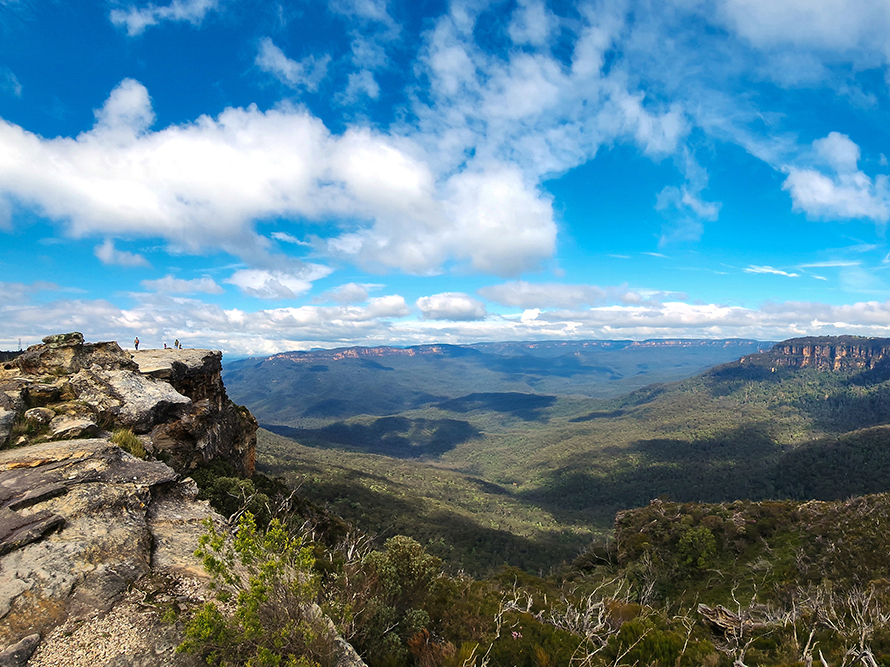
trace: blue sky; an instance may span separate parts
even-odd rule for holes
[[[336,0],[275,3],[250,0],[175,0],[171,3],[0,0],[0,350],[30,345],[46,334],[79,329],[89,339],[159,347],[178,338],[187,346],[220,348],[232,356],[334,346],[576,338],[741,337],[771,340],[818,334],[890,335],[890,248],[885,233],[890,211],[890,94],[890,3],[867,0],[610,0],[605,2]]]

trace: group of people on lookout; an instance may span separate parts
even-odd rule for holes
[[[174,340],[173,349],[182,349],[182,345],[178,339]],[[134,350],[138,351],[140,343],[139,339],[137,336],[134,341]],[[163,345],[163,349],[170,349],[165,341]]]

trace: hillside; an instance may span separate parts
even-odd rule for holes
[[[651,385],[618,398],[605,399],[512,392],[492,394],[477,391],[384,417],[360,416],[316,426],[270,426],[277,434],[259,431],[259,468],[301,484],[301,491],[376,534],[411,533],[448,561],[478,572],[505,562],[533,569],[551,566],[555,559],[570,558],[595,536],[608,534],[616,511],[645,505],[661,495],[677,501],[716,502],[778,498],[827,500],[887,490],[890,468],[890,377],[882,357],[887,341],[851,338],[789,341],[678,382]],[[860,359],[854,363],[809,363],[814,358]]]

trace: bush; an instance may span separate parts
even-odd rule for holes
[[[201,654],[209,664],[225,666],[244,665],[251,667],[308,667],[328,664],[332,661],[333,637],[326,620],[315,603],[320,587],[313,570],[314,560],[311,547],[305,545],[302,538],[290,534],[278,520],[272,520],[265,534],[258,533],[253,515],[246,511],[241,517],[233,539],[217,531],[210,520],[205,521],[207,532],[201,536],[196,554],[203,559],[204,568],[211,575],[211,586],[219,603],[208,602],[186,623],[186,639],[177,650]]]

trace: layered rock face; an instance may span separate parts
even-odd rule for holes
[[[139,434],[147,450],[166,460],[177,470],[187,470],[202,462],[223,457],[245,475],[253,474],[257,424],[248,410],[233,404],[227,396],[221,378],[221,352],[206,350],[152,350],[131,354],[121,349],[116,342],[85,343],[80,333],[46,337],[42,345],[32,346],[20,356],[0,366],[0,447],[8,445],[19,446],[43,440],[93,437],[117,428],[128,428]]]
[[[739,361],[744,364],[768,365],[772,367],[811,368],[821,371],[843,371],[870,370],[890,360],[890,338],[871,338],[852,336],[840,336],[838,337],[809,337],[790,339],[777,344],[768,352],[744,357]]]
[[[173,652],[181,637],[181,627],[162,624],[160,599],[181,609],[197,603],[203,593],[203,569],[193,553],[204,530],[202,520],[223,521],[205,502],[198,501],[196,484],[182,474],[201,462],[223,457],[247,476],[253,472],[257,424],[248,411],[230,402],[221,380],[221,353],[205,350],[142,351],[135,357],[112,342],[89,344],[77,333],[48,337],[13,360],[0,363],[0,665],[25,665],[36,647],[33,665],[192,665],[199,661]],[[156,460],[141,460],[123,451],[109,440],[114,429],[131,429]],[[100,618],[114,620],[123,631],[89,633]],[[69,634],[87,635],[78,651],[69,650]]]
[[[200,562],[193,555],[206,518],[223,522],[205,503],[196,500],[198,489],[191,479],[183,480],[165,463],[138,460],[102,438],[48,442],[0,452],[0,648],[34,635],[43,636],[60,623],[89,619],[108,611],[132,584],[151,572],[177,580],[203,576]],[[167,643],[165,660],[174,660],[173,644]]]

